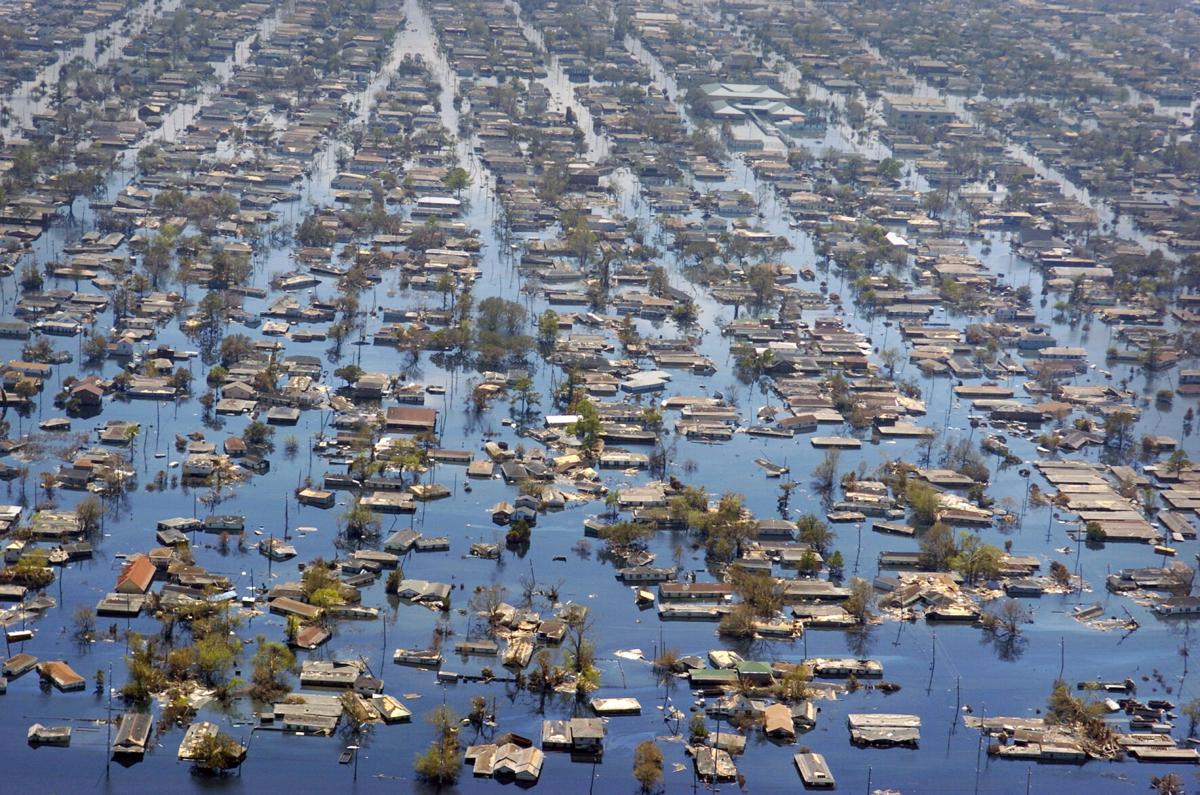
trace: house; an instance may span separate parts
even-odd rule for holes
[[[74,402],[80,407],[88,407],[93,408],[101,405],[105,390],[96,378],[90,377],[72,385],[69,394],[69,400]]]
[[[596,718],[574,718],[570,720],[571,750],[575,754],[596,755],[602,754],[605,731],[603,720]]]
[[[438,413],[436,409],[422,407],[404,406],[402,407],[390,407],[386,410],[385,417],[386,428],[391,431],[414,432],[435,431]]]
[[[847,720],[853,744],[860,745],[887,747],[902,745],[916,747],[919,742],[921,719],[917,715],[875,713],[865,714],[849,714]]]
[[[313,621],[321,616],[321,608],[286,597],[281,597],[271,601],[269,608],[272,613],[286,616],[295,615],[303,621]]]
[[[886,93],[883,97],[885,112],[889,123],[895,126],[904,127],[916,125],[940,125],[954,121],[956,117],[945,101],[939,97],[907,96]]]
[[[692,600],[723,600],[729,598],[733,593],[732,585],[728,583],[662,583],[659,587],[659,600],[685,599]]]
[[[112,745],[113,756],[143,756],[149,747],[150,735],[153,725],[153,717],[149,714],[130,711],[121,716],[118,730]]]
[[[497,778],[509,778],[524,782],[535,782],[539,779],[544,759],[544,753],[539,749],[532,747],[522,747],[514,743],[507,743],[497,746],[492,758],[492,775]]]
[[[301,489],[297,494],[297,498],[300,503],[306,505],[323,508],[331,508],[335,503],[335,496],[332,491],[310,488]]]
[[[635,698],[630,697],[618,698],[602,698],[598,697],[591,699],[590,704],[593,710],[600,716],[631,715],[641,715],[641,703]]]
[[[233,381],[222,387],[221,394],[222,398],[236,400],[255,400],[257,396],[256,390],[244,381]]]
[[[734,693],[717,699],[714,703],[706,708],[707,714],[714,717],[739,720],[760,720],[764,714],[769,704],[763,700],[750,698],[740,693]]]
[[[735,663],[734,668],[738,675],[740,681],[755,686],[770,686],[774,680],[773,671],[769,663],[764,662],[743,660]]]
[[[121,594],[145,594],[149,589],[157,570],[153,563],[147,555],[137,555],[126,563],[117,579],[115,591]]]
[[[330,631],[323,627],[314,624],[302,628],[296,635],[292,641],[292,645],[307,650],[312,650],[324,643],[331,637]]]
[[[1200,615],[1200,597],[1194,596],[1181,596],[1177,597],[1170,597],[1154,605],[1154,610],[1159,614],[1165,616],[1196,615]]]
[[[407,553],[421,536],[421,534],[411,529],[397,530],[385,540],[383,544],[383,550],[396,554],[402,554]]]
[[[572,746],[573,735],[570,720],[543,720],[542,743],[543,750],[570,750]]]
[[[836,782],[822,754],[809,752],[801,752],[794,755],[794,761],[804,785],[809,788],[821,788],[832,789],[836,788]]]
[[[283,406],[276,406],[269,409],[267,415],[267,423],[274,425],[293,425],[297,423],[300,417],[301,412],[298,408]]]
[[[764,731],[768,736],[778,740],[791,741],[795,739],[795,728],[793,723],[791,709],[786,705],[777,703],[769,706],[763,711]]]
[[[182,476],[186,478],[206,478],[212,475],[221,462],[220,457],[212,454],[191,454],[184,460],[182,468]]]
[[[397,587],[396,594],[399,598],[417,601],[435,603],[448,603],[450,596],[450,588],[448,584],[415,579],[402,579]]]
[[[336,728],[345,709],[339,695],[321,695],[309,693],[300,694],[295,693],[275,704],[271,713],[271,720],[278,726],[286,730],[310,734],[319,734],[330,735]]]
[[[67,692],[83,690],[86,685],[86,680],[72,669],[64,660],[53,660],[39,663],[37,669],[40,677],[44,680],[49,680],[60,691]]]

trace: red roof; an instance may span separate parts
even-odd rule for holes
[[[116,590],[122,593],[144,593],[148,590],[156,572],[155,567],[147,555],[138,555],[128,562],[117,579]]]

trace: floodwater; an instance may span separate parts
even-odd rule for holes
[[[1011,533],[983,530],[985,540],[1076,568],[1076,556],[1090,593],[1025,600],[1037,619],[1014,648],[997,648],[976,627],[883,624],[862,635],[817,630],[794,642],[765,641],[733,645],[746,656],[793,661],[809,656],[866,655],[882,661],[887,679],[903,686],[896,694],[862,690],[821,705],[817,728],[790,747],[775,747],[753,732],[738,765],[751,792],[796,791],[800,786],[791,758],[799,744],[825,754],[843,792],[888,786],[906,792],[1142,792],[1161,766],[1092,762],[1081,768],[992,761],[982,751],[978,733],[964,728],[961,714],[1033,716],[1043,706],[1054,679],[1138,679],[1140,697],[1165,697],[1180,703],[1196,695],[1183,650],[1191,649],[1189,621],[1165,621],[1102,588],[1107,571],[1161,562],[1146,545],[1075,549],[1051,509],[1024,507],[1027,479],[991,459],[991,495],[1018,505],[1024,520]],[[500,730],[540,737],[539,699],[502,683],[441,685],[430,672],[391,664],[392,648],[426,646],[438,620],[434,612],[388,600],[381,581],[364,591],[363,604],[382,607],[383,621],[339,623],[332,641],[308,658],[363,657],[414,713],[414,722],[326,739],[255,730],[249,703],[226,715],[209,706],[198,717],[217,721],[251,748],[240,774],[217,781],[194,776],[174,756],[181,732],[172,730],[143,762],[129,769],[107,763],[105,694],[42,692],[33,673],[11,683],[0,714],[0,746],[6,749],[6,785],[15,790],[225,790],[231,792],[423,791],[412,775],[412,760],[432,736],[421,716],[443,701],[465,715],[472,695],[496,699]],[[462,469],[438,465],[431,477],[455,490],[451,498],[422,505],[413,516],[384,517],[383,535],[410,524],[428,535],[449,535],[451,551],[411,555],[404,563],[406,576],[454,584],[451,645],[471,629],[461,610],[478,584],[504,583],[509,601],[520,599],[519,576],[560,584],[560,598],[590,606],[603,686],[597,695],[636,695],[644,713],[610,720],[602,764],[576,764],[565,754],[547,754],[540,791],[632,791],[631,760],[637,742],[676,733],[660,708],[672,705],[686,712],[693,700],[684,682],[659,683],[647,663],[616,652],[639,648],[648,659],[665,646],[692,655],[727,646],[710,622],[658,622],[655,610],[640,611],[596,546],[586,555],[575,550],[584,518],[603,509],[598,504],[540,516],[529,553],[495,562],[465,557],[471,541],[503,541],[486,509],[514,492],[500,480],[466,483]],[[327,413],[306,411],[295,428],[278,428],[271,472],[237,488],[215,512],[244,514],[247,527],[278,535],[290,528],[299,557],[270,567],[257,552],[220,551],[215,536],[196,534],[197,562],[232,579],[239,590],[297,578],[297,562],[337,556],[337,519],[345,505],[326,511],[296,504],[292,489],[308,475],[318,481],[327,468],[306,446],[330,421]],[[101,641],[81,650],[70,637],[71,613],[111,590],[124,556],[153,547],[156,519],[206,513],[197,491],[181,487],[159,492],[133,491],[109,512],[95,559],[63,567],[48,592],[59,604],[35,624],[36,639],[8,650],[67,660],[88,679],[99,669],[124,682],[124,642]],[[740,434],[719,446],[666,437],[672,473],[715,494],[734,489],[758,517],[775,516],[779,481],[768,480],[753,461],[760,456],[791,467],[799,486],[792,495],[789,516],[824,511],[807,481],[819,457],[804,438],[769,441]],[[199,405],[194,399],[176,404],[108,403],[100,420],[75,420],[73,430],[86,431],[103,419],[133,419],[143,424],[133,456],[142,485],[179,456],[172,447],[174,435],[201,427]],[[410,380],[447,386],[446,395],[427,397],[444,419],[443,448],[479,450],[485,432],[516,445],[502,402],[474,423],[465,412],[470,373],[446,371],[423,355]],[[466,221],[481,230],[484,247],[475,297],[519,294],[513,253],[496,231],[497,202],[491,177],[462,140],[459,151],[474,177]],[[770,397],[734,381],[727,342],[715,329],[733,313],[696,291],[701,310],[702,352],[719,364],[716,377],[675,372],[671,394],[724,391],[747,417]],[[913,712],[923,719],[920,750],[863,750],[850,745],[844,716],[861,711]],[[452,77],[424,10],[409,1],[407,30],[396,39],[396,53],[421,52],[443,84],[442,113],[448,129],[457,130]],[[762,196],[763,225],[795,243],[783,260],[796,268],[813,265],[812,241],[804,231],[789,229],[778,204],[739,161],[725,184]],[[914,548],[914,542],[878,534],[858,525],[834,525],[849,574],[871,578],[880,550]],[[972,252],[1012,284],[1030,284],[1037,304],[1042,277],[998,235],[970,242]],[[948,379],[922,379],[930,425],[979,441]],[[336,143],[318,159],[298,201],[276,207],[281,216],[299,221],[309,204],[330,202]],[[841,470],[873,469],[886,459],[917,460],[916,440],[899,440],[842,452]],[[1050,305],[1037,312],[1063,345],[1084,345],[1101,364],[1112,334],[1100,323],[1072,328],[1053,321]],[[1142,625],[1135,633],[1098,632],[1072,620],[1070,609],[1096,600],[1114,617],[1130,612]],[[359,300],[370,307],[440,305],[440,297],[402,290],[394,272]],[[681,534],[659,533],[650,546],[662,563],[674,560],[707,579],[706,563]],[[23,734],[32,722],[74,725],[71,749],[29,748]],[[1180,435],[1184,400],[1170,409],[1146,406],[1136,432]],[[666,788],[674,793],[695,786],[680,743],[664,742]],[[366,370],[398,370],[403,357],[387,347],[347,345],[346,352]],[[869,335],[879,348],[898,343],[897,330],[847,308],[846,324]],[[1174,374],[1149,377],[1121,366],[1112,375],[1149,394],[1172,383]],[[283,638],[283,619],[266,614],[247,620],[242,637]],[[271,273],[292,268],[287,250],[274,250],[257,266],[253,284],[265,287]],[[570,104],[585,119],[562,72],[552,63],[546,83],[560,107]],[[36,248],[39,262],[55,256],[74,231],[58,225]],[[625,206],[652,220],[644,203],[635,203],[636,179],[618,171]],[[465,770],[455,792],[485,792],[501,786]],[[568,717],[580,709],[571,700],[549,699],[543,717]],[[215,441],[240,433],[250,419],[236,416],[207,436]],[[173,327],[161,330],[157,341],[189,350],[195,345]],[[550,395],[557,374],[535,361],[537,390]],[[288,342],[285,353],[324,356],[327,344]],[[1010,437],[1011,448],[1026,462],[1038,458],[1031,441]],[[449,655],[445,668],[468,672],[489,663]],[[643,335],[676,336],[673,325],[637,321]],[[47,390],[25,427],[55,414]],[[118,629],[154,633],[157,623],[146,617],[118,624]],[[346,744],[361,745],[356,767],[335,764]],[[521,295],[532,317],[547,307],[539,292]],[[647,480],[605,470],[610,488]],[[2,340],[0,358],[19,358],[20,343]],[[302,442],[297,456],[285,455],[282,440],[292,434]],[[9,314],[16,286],[9,277],[1,300]],[[30,492],[40,470],[58,465],[52,456],[33,465]],[[679,263],[665,256],[674,284],[684,285]],[[8,483],[0,501],[15,502],[20,484]],[[81,495],[59,491],[58,504],[68,509]],[[606,143],[588,139],[591,152],[602,156]],[[260,312],[266,302],[247,298],[246,309]],[[1096,368],[1078,383],[1105,381]],[[331,280],[316,291],[324,298],[336,290]],[[962,325],[966,320],[939,315],[932,320]],[[316,526],[317,532],[297,537],[297,526]],[[846,292],[832,271],[829,290]],[[1195,458],[1200,452],[1190,436],[1183,443]],[[58,347],[75,348],[76,340],[55,340]],[[1165,683],[1142,681],[1157,670]],[[204,367],[193,363],[199,390]],[[896,376],[918,375],[908,364]],[[1053,551],[1070,543],[1071,555]]]

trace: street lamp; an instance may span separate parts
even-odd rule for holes
[[[353,780],[357,782],[357,769],[358,751],[361,747],[357,745],[350,745],[346,747],[346,749],[353,752],[354,765],[353,776]]]

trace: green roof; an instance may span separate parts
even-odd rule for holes
[[[771,665],[765,662],[753,661],[742,661],[736,664],[735,668],[738,674],[758,674],[771,675],[773,672]]]

